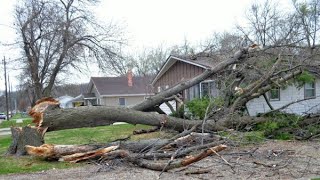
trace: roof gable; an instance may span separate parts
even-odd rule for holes
[[[148,77],[133,77],[133,84],[132,86],[128,86],[128,81],[127,77],[91,77],[90,83],[91,82],[93,83],[92,84],[96,89],[100,95],[101,96],[123,95],[133,95],[137,94],[141,95],[149,93],[148,84],[150,78]],[[90,85],[88,91],[90,92],[91,87]]]
[[[182,58],[170,55],[167,59],[163,66],[162,66],[160,70],[153,80],[152,83],[152,85],[166,72],[178,61],[189,64],[205,69],[209,69],[213,67],[218,63],[212,60],[214,59],[207,57],[197,57],[196,60],[193,60],[189,58]]]

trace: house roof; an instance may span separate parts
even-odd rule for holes
[[[150,79],[149,77],[133,77],[133,83],[132,87],[128,86],[128,81],[127,77],[91,77],[91,81],[90,81],[89,85],[94,85],[100,95],[100,96],[104,96],[125,95],[143,95],[148,94],[149,90],[148,91],[148,86]]]
[[[186,63],[203,68],[204,69],[210,69],[214,67],[221,62],[221,58],[216,58],[205,54],[196,54],[198,55],[190,56],[176,56],[170,55],[165,62],[158,73],[153,80],[152,83],[153,85],[168,69],[178,61],[180,61]]]

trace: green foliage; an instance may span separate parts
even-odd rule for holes
[[[315,81],[315,76],[306,71],[303,72],[298,76],[295,78],[295,82],[297,87],[301,87],[306,83],[311,83]]]
[[[262,131],[252,131],[244,133],[244,139],[249,142],[252,143],[256,143],[261,142],[265,140],[264,132]]]
[[[274,139],[284,140],[288,140],[293,139],[293,135],[287,132],[279,132],[275,134]]]
[[[268,118],[269,120],[265,122],[257,124],[254,130],[264,132],[265,137],[283,140],[293,139],[293,135],[285,131],[288,129],[299,128],[299,122],[302,118],[302,117],[295,115],[291,114],[279,113],[274,113],[269,115],[265,118]]]
[[[274,131],[278,129],[279,129],[279,124],[276,122],[272,121],[268,121],[264,123],[262,123],[257,125],[257,130],[262,131],[266,134],[270,134]]]
[[[207,108],[209,106],[210,109],[215,108],[219,108],[223,106],[224,102],[222,98],[221,97],[217,97],[213,98],[203,97],[204,98],[200,98],[194,99],[186,103],[187,108],[196,119],[204,119]]]
[[[184,111],[185,113],[184,108],[184,106],[180,106],[177,111],[174,112],[170,114],[170,116],[175,117],[181,118],[184,117]]]

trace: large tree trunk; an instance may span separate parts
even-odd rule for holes
[[[48,131],[54,131],[58,130],[85,127],[92,127],[109,125],[115,122],[126,122],[132,124],[142,124],[154,126],[162,126],[179,131],[183,131],[184,129],[189,128],[201,122],[196,120],[186,120],[165,115],[162,115],[154,113],[150,113],[138,111],[129,108],[115,107],[99,106],[97,107],[82,107],[66,109],[59,109],[45,112],[44,117],[42,123],[42,127],[48,127]]]
[[[230,65],[241,62],[242,61],[247,58],[250,48],[251,47],[247,47],[242,49],[238,51],[230,58],[224,61],[223,61],[213,68],[208,70],[207,70],[201,74],[187,81],[177,84],[177,85],[158,94],[149,99],[147,99],[141,103],[138,104],[132,107],[132,108],[136,110],[143,111],[150,108],[163,103],[165,99],[173,95],[175,95],[186,89],[195,85],[208,78],[213,75],[218,73],[226,68]]]
[[[25,147],[27,145],[35,146],[39,146],[43,144],[44,142],[44,136],[46,129],[42,128],[38,128],[26,126],[26,127],[21,128],[17,127],[11,127],[12,141],[12,142],[7,152],[8,155],[19,155],[17,156],[26,155],[27,153]]]
[[[97,107],[82,107],[66,109],[56,109],[49,111],[45,112],[41,127],[49,129],[46,131],[55,131],[59,130],[86,127],[92,127],[109,125],[115,122],[126,122],[132,124],[143,124],[153,126],[161,126],[178,131],[182,131],[190,128],[196,125],[202,124],[202,121],[196,120],[190,120],[173,117],[154,113],[137,111],[129,108],[117,107],[99,106]],[[225,117],[221,117],[221,119],[215,120],[210,120],[210,119],[206,121],[205,131],[219,131],[231,128],[243,126],[257,122],[265,121],[265,118],[257,118],[253,121],[253,117],[247,117],[242,117],[231,118]],[[202,132],[200,127],[194,131]]]

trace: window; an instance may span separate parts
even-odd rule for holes
[[[270,90],[268,96],[269,94],[269,100],[274,101],[280,101],[280,88],[274,88]]]
[[[316,96],[315,89],[315,83],[313,82],[311,83],[305,83],[304,90],[304,94],[305,98],[312,98]]]
[[[126,105],[126,101],[125,98],[119,98],[119,105],[121,106],[125,106]]]
[[[200,96],[200,87],[198,83],[197,85],[195,85],[189,88],[187,92],[187,97],[185,97],[189,100],[192,100],[196,98],[199,98]]]
[[[218,91],[215,85],[215,82],[213,81],[206,81],[208,82],[204,82],[200,83],[200,91],[201,97],[210,96],[214,97],[218,96]]]

